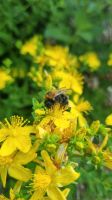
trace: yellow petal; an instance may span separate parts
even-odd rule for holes
[[[50,120],[52,120],[51,116],[48,116],[44,117],[40,123],[40,127],[42,127],[46,124],[48,124]]]
[[[78,106],[76,106],[78,111],[80,112],[84,112],[87,113],[87,112],[92,110],[92,106],[91,105],[88,101],[84,100],[86,101],[82,100],[76,105]]]
[[[15,199],[15,195],[13,189],[11,187],[10,192],[10,199],[13,200]]]
[[[106,119],[105,121],[106,125],[112,125],[112,114],[110,114]]]
[[[24,165],[30,162],[36,158],[37,156],[38,155],[34,152],[36,152],[39,145],[39,142],[38,142],[36,143],[35,143],[31,149],[26,153],[20,152],[18,152],[14,158],[14,162]]]
[[[46,130],[39,126],[37,126],[36,129],[38,130],[37,134],[37,138],[41,138],[41,139],[45,137],[46,133],[47,133]]]
[[[65,119],[63,119],[63,115],[61,118],[56,118],[54,121],[55,125],[59,128],[63,128],[64,129],[69,127],[70,123],[71,122]]]
[[[24,127],[21,128],[24,128],[23,133],[24,135],[28,135],[33,132],[34,129],[33,126],[28,125]]]
[[[6,184],[7,172],[7,167],[1,167],[0,170],[1,178],[3,185],[4,188]]]
[[[5,140],[5,141],[2,145],[0,151],[0,155],[3,156],[7,156],[12,154],[16,149],[15,143],[13,138],[11,137],[7,137],[9,138]]]
[[[29,180],[30,179],[32,174],[31,172],[32,171],[28,169],[23,167],[24,166],[22,166],[18,164],[13,164],[9,167],[8,171],[9,175],[14,178],[21,181],[25,181],[25,182]]]
[[[42,200],[44,198],[42,198],[44,194],[43,195],[42,191],[35,191],[30,199],[31,200]]]
[[[27,153],[29,150],[31,146],[31,140],[29,136],[21,135],[22,136],[18,136],[15,140],[16,147],[21,151],[25,153]]]
[[[46,170],[49,174],[53,174],[57,169],[50,158],[50,157],[46,151],[44,149],[41,153],[42,157],[44,161]]]
[[[20,192],[21,187],[22,185],[22,181],[17,181],[14,186],[13,189],[13,190],[15,194]]]
[[[66,198],[61,190],[57,188],[54,186],[50,186],[47,191],[47,193],[50,198],[50,199],[55,200],[66,200]]]
[[[7,135],[8,136],[7,132],[9,131],[5,128],[1,128],[3,129],[0,129],[0,142],[1,142],[6,139]]]
[[[84,118],[82,114],[79,114],[78,121],[79,121],[79,125],[82,127],[86,127],[87,126],[87,122],[85,118]]]
[[[62,191],[65,197],[67,197],[70,191],[70,190],[71,189],[67,188]]]
[[[109,138],[108,134],[106,134],[102,143],[100,146],[98,151],[100,151],[98,152],[102,151],[103,148],[107,145],[108,139]]]
[[[54,183],[55,181],[58,185],[58,186],[62,187],[60,186],[65,186],[70,184],[71,183],[75,181],[79,178],[80,174],[81,173],[77,173],[71,166],[66,166],[68,167],[63,168],[57,172],[57,174],[54,179]]]
[[[39,173],[43,173],[41,174],[45,173],[45,170],[41,167],[37,165],[35,170],[35,174]]]

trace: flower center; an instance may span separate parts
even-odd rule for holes
[[[9,122],[6,117],[4,121],[5,122],[0,122],[1,127],[4,128],[9,128],[9,129],[13,128],[22,127],[29,123],[28,120],[24,120],[24,118],[19,116],[14,116],[10,117],[10,118]]]
[[[49,175],[45,173],[36,173],[38,174],[34,174],[33,187],[34,191],[35,190],[39,189],[44,190],[48,187],[51,182],[51,179]]]

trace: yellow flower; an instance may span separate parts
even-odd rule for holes
[[[42,54],[36,57],[35,62],[41,64],[39,65],[44,66],[46,64],[54,68],[62,69],[72,67],[78,67],[79,65],[77,57],[74,55],[69,54],[69,49],[67,47],[63,47],[58,45],[53,46],[47,45],[49,46],[46,46]]]
[[[5,71],[6,70],[0,69],[0,90],[5,88],[8,82],[12,82],[13,81],[12,77]]]
[[[12,177],[18,180],[26,182],[27,181],[31,178],[31,170],[24,167],[21,165],[25,165],[35,159],[37,155],[35,154],[37,153],[35,153],[38,147],[38,145],[36,142],[31,149],[26,153],[18,152],[14,153],[9,156],[0,156],[0,172],[1,180],[3,184],[4,188],[6,184],[7,174]]]
[[[107,63],[108,66],[112,67],[112,52],[109,56],[109,59]]]
[[[74,134],[75,129],[76,131],[77,121],[77,116],[71,114],[71,112],[65,110],[67,109],[62,107],[61,108],[60,104],[55,104],[52,108],[47,111],[46,114],[42,119],[39,124],[35,124],[34,129],[35,134],[36,132],[37,138],[44,138],[47,133],[52,134],[54,133],[57,134],[62,142],[67,142]]]
[[[91,110],[92,110],[92,108],[91,104],[87,101],[85,101],[82,99],[77,105],[77,109],[79,112],[83,112],[86,113]]]
[[[58,118],[58,116],[54,118],[53,116],[53,118],[45,117],[46,118],[41,121],[43,122],[41,122],[35,127],[34,131],[36,134],[37,138],[41,138],[41,139],[45,137],[49,132],[49,134],[53,134],[53,133],[58,135],[62,143],[64,142],[68,142],[70,139],[74,134],[74,132],[76,129],[77,122],[75,118],[74,120],[72,115],[71,117],[71,114],[67,113],[64,115],[66,116],[60,115],[60,118]],[[65,117],[64,118],[64,119],[61,118]]]
[[[70,110],[71,115],[78,119],[78,122],[81,127],[83,126],[87,126],[87,122],[83,114],[84,113],[89,113],[87,112],[92,110],[92,106],[91,105],[88,101],[85,101],[82,99],[76,103],[74,103],[70,101],[71,112]]]
[[[46,192],[50,199],[61,200],[66,200],[66,196],[63,191],[62,192],[59,188],[70,184],[71,183],[75,181],[79,178],[80,174],[75,171],[74,170],[71,166],[68,166],[58,169],[54,164],[50,158],[47,152],[43,150],[41,154],[44,161],[45,169],[42,168],[37,166],[36,169],[33,179],[33,181],[31,185],[32,187],[33,194],[30,200],[42,200]]]
[[[56,80],[54,79],[59,79],[59,88],[64,88],[71,89],[75,92],[79,94],[82,94],[83,88],[83,76],[80,74],[79,74],[76,72],[72,74],[67,72],[59,71],[55,71],[53,74],[53,79]]]
[[[105,121],[106,125],[112,125],[112,114],[110,114],[106,119]]]
[[[26,54],[28,53],[32,56],[36,56],[37,50],[40,40],[41,39],[37,36],[35,36],[29,40],[24,44],[23,45],[21,48],[21,54],[25,55]]]
[[[101,63],[96,53],[94,52],[89,52],[85,54],[81,56],[80,55],[80,59],[79,57],[80,61],[84,62],[85,64],[89,66],[92,71],[97,70],[101,65]]]
[[[0,125],[1,125],[0,134],[0,142],[3,142],[1,143],[0,154],[2,156],[6,156],[11,155],[14,151],[18,149],[23,152],[25,153],[28,152],[31,146],[31,143],[30,134],[32,130],[32,127],[24,124],[28,121],[26,120],[24,120],[23,117],[16,116],[12,116],[10,119],[10,123],[6,118],[4,123],[1,122]]]
[[[48,59],[47,61],[48,65],[52,66],[53,67],[60,68],[64,68],[68,67],[67,59],[68,55],[68,48],[65,48],[57,45],[55,46],[47,46],[45,50],[45,54]]]
[[[70,121],[71,117],[69,113],[69,112],[63,110],[63,108],[61,108],[59,104],[55,104],[57,105],[54,105],[52,109],[49,110],[47,114],[42,120],[39,124],[39,127],[45,128],[44,129],[49,131],[52,132],[55,128],[64,129],[70,126]]]

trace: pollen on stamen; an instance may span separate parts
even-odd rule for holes
[[[2,123],[3,122],[0,123],[2,127],[6,127],[10,128],[11,126],[14,127],[21,127],[26,125],[31,122],[26,119],[25,121],[24,118],[20,116],[15,116],[15,115],[11,117],[10,118],[9,122],[7,118],[6,117],[4,121],[6,122]]]

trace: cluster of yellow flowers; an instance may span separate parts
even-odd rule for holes
[[[98,54],[93,51],[89,51],[84,54],[78,55],[76,55],[70,54],[69,49],[68,47],[63,47],[60,45],[52,45],[48,44],[44,45],[42,41],[42,37],[36,35],[30,39],[25,43],[21,46],[20,53],[23,55],[27,55],[29,54],[33,59],[33,65],[28,72],[24,71],[24,69],[20,67],[20,68],[13,67],[10,74],[5,70],[5,68],[0,70],[0,74],[2,78],[0,81],[0,90],[5,88],[7,84],[7,83],[11,83],[14,78],[18,77],[22,78],[28,76],[39,86],[40,86],[48,83],[45,83],[45,79],[49,79],[49,75],[53,76],[52,77],[52,79],[56,85],[58,81],[58,87],[62,88],[63,87],[70,88],[75,92],[79,94],[82,94],[83,88],[83,76],[80,72],[79,74],[79,69],[83,70],[83,67],[87,67],[84,69],[92,71],[90,72],[93,72],[97,70],[101,67],[101,62],[99,57]],[[112,65],[112,55],[111,52],[107,61],[107,65],[111,67]],[[37,69],[35,66],[37,63]]]
[[[53,45],[47,45],[42,47],[42,44],[40,54],[39,51],[35,47],[29,48],[28,43],[27,43],[23,45],[21,51],[22,54],[28,53],[33,57],[34,63],[35,64],[37,64],[37,69],[34,67],[32,67],[30,72],[28,73],[30,78],[39,86],[44,85],[49,87],[49,84],[51,84],[51,81],[53,81],[53,86],[58,85],[59,88],[65,87],[71,89],[75,92],[79,94],[82,94],[83,86],[83,77],[77,70],[79,63],[77,57],[70,54],[68,48],[57,45],[51,46]],[[29,43],[33,45],[34,39],[36,39],[36,37],[34,37]],[[38,47],[38,36],[37,39],[37,46],[39,49],[40,45],[40,43]],[[33,55],[32,53],[33,50]]]
[[[81,65],[85,64],[86,65],[93,71],[97,70],[101,65],[101,63],[99,57],[95,52],[91,51],[79,56],[73,55],[70,54],[69,51],[68,47],[64,47],[57,45],[46,45],[42,50],[42,51],[41,55],[38,55],[38,49],[43,45],[40,45],[40,37],[36,36],[34,36],[34,37],[24,44],[23,45],[21,49],[21,54],[26,55],[24,54],[29,54],[34,57],[35,57],[35,62],[36,62],[43,66],[44,65],[46,64],[52,66],[52,67],[60,70],[64,68],[67,69],[69,65],[69,71],[71,71],[71,69],[79,67],[81,61]]]
[[[14,178],[17,182],[12,190],[11,187],[9,200],[21,200],[25,198],[18,195],[21,194],[20,190],[23,186],[22,187],[24,181],[26,184],[26,189],[29,196],[25,199],[36,200],[48,199],[55,200],[65,200],[69,192],[69,188],[60,189],[72,183],[78,179],[81,174],[75,170],[77,163],[72,161],[72,157],[79,156],[79,157],[83,155],[84,157],[89,156],[91,159],[93,164],[97,167],[100,165],[112,169],[112,153],[107,144],[111,136],[112,131],[110,127],[112,124],[112,114],[107,117],[106,120],[107,127],[103,125],[98,121],[95,121],[89,126],[87,122],[81,126],[78,121],[79,117],[83,117],[81,112],[85,112],[90,110],[90,105],[86,102],[82,102],[77,106],[73,105],[70,101],[68,106],[71,106],[71,110],[69,111],[64,107],[57,103],[50,109],[44,109],[44,112],[38,112],[43,110],[43,108],[38,108],[34,110],[35,116],[35,122],[30,126],[28,121],[23,119],[23,117],[15,116],[11,117],[9,121],[6,119],[0,123],[0,176],[2,183],[3,187],[6,187],[8,182],[7,176]],[[94,142],[94,138],[99,135],[102,137],[102,142],[101,140],[97,146]],[[4,196],[0,195],[0,199],[8,199]],[[33,168],[27,163],[31,163],[34,165]],[[51,141],[49,142],[48,137]]]
[[[69,190],[69,185],[77,181],[80,176],[79,169],[75,169],[79,164],[76,157],[87,157],[96,168],[102,166],[112,169],[112,152],[107,142],[112,139],[111,133],[112,135],[112,113],[105,119],[105,125],[101,124],[98,120],[93,122],[90,126],[85,116],[93,109],[89,102],[85,100],[80,96],[83,92],[83,76],[77,71],[80,64],[77,56],[70,54],[68,48],[55,45],[54,46],[48,45],[43,46],[40,37],[35,36],[21,47],[21,55],[30,54],[33,59],[35,67],[33,66],[28,74],[28,75],[40,88],[44,87],[48,90],[58,91],[54,88],[60,89],[63,88],[70,89],[70,99],[65,107],[59,102],[54,103],[49,109],[42,101],[41,103],[35,99],[33,106],[34,110],[33,111],[34,121],[33,124],[19,116],[12,116],[8,121],[7,117],[3,122],[0,122],[0,179],[3,187],[6,188],[11,178],[13,179],[13,183],[8,193],[0,195],[0,200],[64,200],[68,199]],[[93,70],[99,68],[101,64],[97,56],[93,51],[84,55],[80,56],[80,61],[83,62]],[[4,73],[4,84],[11,79],[9,75]],[[101,138],[96,145],[95,140],[96,136]],[[0,88],[4,88],[4,85],[0,86]]]
[[[66,189],[62,191],[59,188],[67,185],[71,183],[76,180],[79,176],[79,173],[78,173],[74,170],[72,166],[68,165],[62,167],[58,167],[56,166],[54,161],[50,157],[46,150],[43,149],[41,152],[41,156],[43,161],[39,160],[41,164],[37,164],[33,176],[31,169],[27,169],[29,168],[23,166],[25,165],[32,161],[36,163],[38,163],[39,158],[37,154],[39,145],[40,145],[41,141],[38,137],[36,138],[32,146],[31,139],[31,134],[34,133],[38,133],[33,130],[33,126],[28,125],[26,120],[25,122],[22,117],[16,116],[12,116],[9,122],[6,118],[3,124],[1,121],[0,138],[0,175],[3,186],[4,187],[6,187],[7,179],[7,175],[8,175],[21,182],[26,182],[31,179],[31,183],[28,186],[32,188],[28,191],[31,197],[30,199],[33,200],[40,199],[38,200],[43,199],[47,192],[48,197],[51,199],[66,199],[66,197],[70,189]],[[3,198],[3,195],[1,195],[0,198]],[[11,200],[13,199],[11,196]]]

